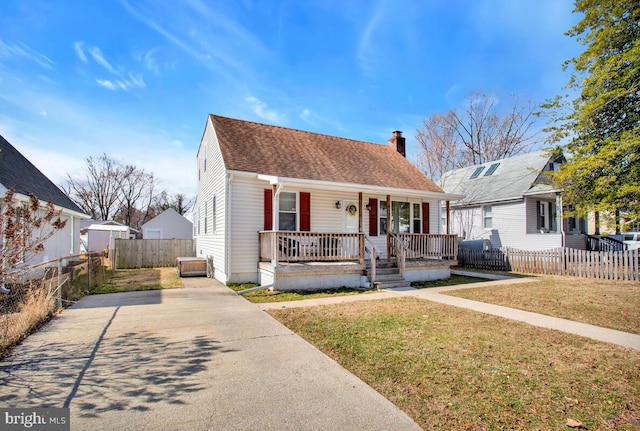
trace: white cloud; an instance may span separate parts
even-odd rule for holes
[[[96,82],[100,85],[110,90],[115,91],[116,89],[116,87],[112,81],[106,80],[96,79]]]
[[[88,63],[88,60],[84,52],[84,43],[81,41],[76,41],[73,46],[76,53],[76,54],[83,63]]]
[[[306,122],[310,124],[313,124],[313,122],[311,118],[312,114],[310,110],[308,108],[304,108],[301,114],[300,113],[300,118]]]
[[[115,68],[106,58],[99,47],[86,47],[86,50],[90,55],[93,60],[117,78],[111,80],[105,79],[95,79],[99,85],[112,91],[119,90],[128,91],[132,88],[146,88],[146,84],[141,73],[136,74],[129,72],[125,75],[122,67]],[[88,59],[85,53],[84,43],[80,41],[73,44],[76,53],[83,62],[88,63]]]
[[[248,96],[244,100],[251,105],[253,112],[261,118],[276,124],[280,124],[285,120],[285,115],[280,113],[273,109],[269,109],[267,104],[253,96]]]
[[[54,62],[46,56],[35,51],[22,42],[18,42],[17,44],[9,44],[0,39],[0,58],[6,58],[11,59],[15,57],[19,57],[34,62],[43,68],[49,70],[53,69]]]
[[[145,88],[147,86],[146,85],[143,79],[142,74],[138,74],[134,75],[131,71],[128,75],[129,75],[129,80],[125,81],[129,87],[133,86],[141,88]]]
[[[148,70],[156,74],[160,74],[160,68],[158,62],[156,58],[156,54],[159,48],[154,48],[147,51],[139,51],[135,53],[135,56],[139,63],[140,63]]]
[[[42,110],[40,113],[41,116],[43,117],[47,117],[48,115],[48,114],[47,110]]]
[[[88,47],[88,51],[91,55],[95,61],[111,73],[117,75],[118,71],[108,62],[101,52],[100,48],[96,47]]]

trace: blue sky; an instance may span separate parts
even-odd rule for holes
[[[84,168],[84,159],[104,153],[155,173],[162,189],[194,195],[196,186],[195,154],[209,113],[384,144],[394,130],[402,130],[407,138],[409,158],[413,160],[417,151],[414,138],[423,118],[460,106],[471,91],[483,91],[505,101],[513,94],[539,103],[560,93],[569,76],[562,69],[562,63],[583,51],[577,41],[563,34],[581,18],[572,13],[572,0],[459,0],[279,1],[261,0],[217,1],[195,0],[59,0],[3,0],[0,4],[0,133],[57,184],[69,173],[73,175]]]

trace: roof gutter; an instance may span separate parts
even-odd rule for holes
[[[377,186],[365,184],[343,183],[305,179],[282,177],[235,171],[234,172],[265,181],[269,181],[270,185],[283,185],[298,186],[312,189],[333,190],[339,191],[350,190],[375,194],[384,194],[428,198],[440,200],[459,200],[465,197],[464,195],[430,191]]]
[[[79,218],[82,219],[90,219],[91,217],[90,215],[63,207],[54,203],[54,210],[62,212],[61,214]],[[30,197],[21,193],[16,192],[14,195],[15,199],[22,202],[30,202]],[[38,200],[42,203],[41,204],[45,201]],[[46,202],[42,205],[42,206],[46,205]]]

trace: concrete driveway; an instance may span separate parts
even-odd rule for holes
[[[70,407],[72,430],[420,430],[411,419],[366,384],[252,304],[212,279],[185,279],[187,287],[181,289],[87,296],[28,338],[9,357],[0,363],[0,399],[5,407]]]

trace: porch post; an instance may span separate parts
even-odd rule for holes
[[[561,193],[557,192],[555,197],[555,201],[556,209],[554,216],[556,220],[556,229],[560,232],[561,236],[561,243],[562,247],[566,247],[566,235],[564,227],[563,218],[563,201]]]
[[[446,234],[450,234],[450,202],[448,199],[446,202]]]
[[[387,248],[387,261],[389,261],[391,256],[391,248],[390,244],[391,230],[392,225],[391,224],[391,196],[387,194],[386,198],[387,212],[387,219],[386,234],[387,238],[386,242]]]
[[[281,185],[274,185],[272,194],[273,198],[272,209],[272,224],[273,228],[272,235],[272,265],[275,267],[278,263],[278,241],[279,221],[279,217],[276,216],[279,214],[279,196],[281,189]]]
[[[362,217],[363,201],[363,197],[362,192],[359,192],[358,197],[358,232],[362,232]]]

